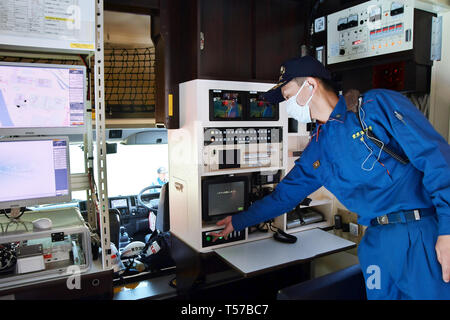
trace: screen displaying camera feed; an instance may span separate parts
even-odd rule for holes
[[[262,93],[250,93],[249,99],[250,105],[250,116],[249,114],[250,119],[272,119],[276,117],[276,105],[265,101]]]
[[[209,210],[208,214],[210,217],[220,215],[227,214],[231,214],[239,212],[244,211],[245,207],[245,182],[243,181],[234,182],[213,184],[208,185],[208,206]]]
[[[236,92],[213,90],[213,113],[215,119],[241,119],[243,114],[243,110],[241,98],[240,93]]]

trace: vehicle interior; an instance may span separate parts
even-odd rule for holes
[[[295,182],[284,200],[274,205],[283,213],[235,231],[230,217],[244,213],[256,203],[259,212],[268,209],[257,202],[273,193],[279,183],[295,168],[311,141],[322,139],[329,128],[309,116],[309,124],[295,120],[283,98],[277,103],[268,101],[264,94],[301,77],[294,76],[284,83],[287,59],[311,57],[328,78],[314,77],[318,87],[300,85],[296,97],[310,88],[304,105],[313,100],[313,90],[321,88],[348,108],[342,112],[354,112],[359,123],[347,137],[353,145],[336,156],[339,161],[349,156],[362,161],[354,169],[393,180],[384,160],[384,139],[391,139],[390,134],[366,142],[376,126],[360,114],[363,94],[372,89],[388,89],[404,95],[448,142],[450,138],[449,104],[450,44],[450,1],[442,0],[117,0],[0,1],[0,300],[66,299],[71,300],[273,301],[278,300],[367,300],[365,271],[358,258],[358,248],[369,226],[360,224],[360,215],[348,209],[333,193],[321,185],[301,200],[294,197]],[[330,169],[329,177],[342,169],[322,154],[309,165],[311,175],[298,166],[305,189],[315,187],[312,176]],[[254,309],[227,309],[228,315],[261,315]],[[219,221],[226,218],[233,230],[227,235]],[[343,113],[331,119],[332,125],[344,123]],[[279,208],[293,199],[298,201],[292,208]],[[404,118],[395,114],[395,125],[400,126]],[[360,186],[354,183],[338,190],[344,191]],[[30,153],[25,142],[37,142]],[[28,22],[39,14],[43,23]],[[177,319],[181,310],[168,308]],[[57,2],[58,13],[49,16]],[[370,171],[363,167],[372,160]],[[31,186],[37,195],[29,196]],[[272,318],[280,317],[272,310]],[[189,309],[190,315],[200,315]]]

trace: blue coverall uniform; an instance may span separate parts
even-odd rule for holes
[[[247,211],[232,216],[232,225],[236,231],[260,223],[291,210],[303,199],[323,185],[332,192],[349,210],[358,214],[358,224],[369,226],[358,248],[358,254],[362,270],[367,281],[372,274],[373,266],[379,268],[380,284],[366,288],[368,299],[450,299],[450,284],[442,281],[442,270],[435,251],[435,246],[438,235],[450,235],[450,148],[448,143],[440,136],[417,108],[405,97],[397,92],[381,89],[373,89],[364,94],[361,106],[365,123],[380,140],[393,150],[408,157],[411,162],[402,164],[383,151],[378,159],[379,149],[361,133],[362,129],[356,114],[347,110],[345,99],[341,95],[328,121],[317,126],[309,144],[293,168],[277,186],[271,194],[256,202]],[[432,208],[435,213],[416,221],[394,224],[371,226],[371,220],[382,215],[403,210],[425,209]]]

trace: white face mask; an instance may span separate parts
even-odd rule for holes
[[[310,115],[310,110],[309,103],[313,97],[313,93],[303,107],[302,105],[301,107],[297,102],[297,97],[300,92],[306,84],[306,80],[296,94],[288,99],[286,102],[287,106],[287,110],[288,116],[297,120],[298,122],[303,123],[308,123],[312,122]],[[309,86],[310,92],[314,88],[310,85]]]

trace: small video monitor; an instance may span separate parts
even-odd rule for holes
[[[279,120],[279,114],[278,110],[279,106],[278,104],[273,104],[265,100],[262,92],[249,92],[249,120]]]
[[[216,221],[226,216],[242,212],[248,208],[248,177],[222,177],[220,178],[212,178],[203,180],[202,187],[202,215],[204,221]]]
[[[242,92],[236,91],[214,90],[210,90],[210,121],[237,120],[243,120],[243,103]]]

